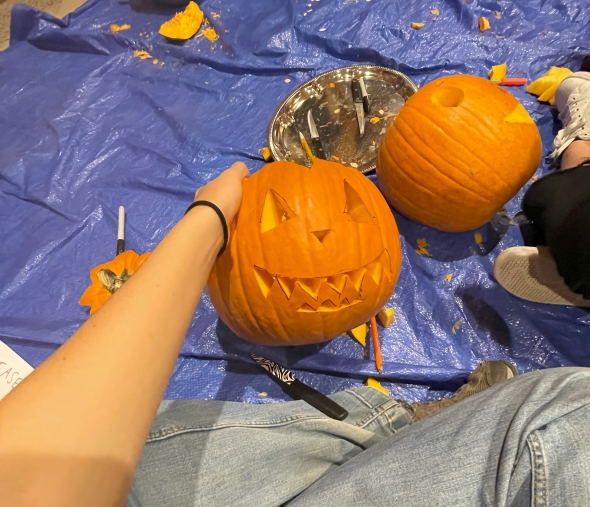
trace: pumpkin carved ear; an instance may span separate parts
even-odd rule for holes
[[[282,223],[295,217],[296,215],[288,205],[284,198],[281,197],[277,192],[272,189],[269,189],[266,195],[263,207],[261,219],[261,233],[263,233],[273,229],[282,224]]]
[[[349,221],[360,223],[374,223],[374,218],[373,216],[364,203],[357,191],[344,179],[344,190],[346,198],[346,206],[344,212],[348,215]]]

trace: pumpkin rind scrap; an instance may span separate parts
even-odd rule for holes
[[[173,39],[182,40],[186,40],[194,36],[199,29],[203,21],[204,15],[198,5],[194,2],[190,1],[184,12],[178,13],[170,20],[162,24],[160,28],[159,33],[164,36]]]
[[[377,171],[379,186],[389,203],[407,217],[434,228],[452,232],[472,230],[486,223],[503,207],[534,174],[541,159],[541,138],[535,123],[520,103],[507,91],[483,78],[465,75],[455,75],[441,78],[429,83],[409,98],[387,132],[378,154]]]
[[[296,345],[326,341],[366,322],[380,310],[392,294],[401,265],[399,233],[389,207],[373,183],[356,170],[334,163],[316,159],[311,169],[288,161],[269,164],[244,182],[242,204],[226,251],[215,263],[208,282],[209,296],[222,321],[239,336],[251,342],[267,345]]]
[[[132,250],[126,250],[110,261],[92,268],[90,272],[91,285],[85,290],[78,303],[83,306],[90,306],[90,315],[96,311],[110,298],[114,291],[104,284],[100,275],[102,271],[107,271],[117,278],[121,285],[137,271],[150,254],[149,252],[140,255]]]

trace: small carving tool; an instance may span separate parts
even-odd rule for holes
[[[370,114],[370,104],[368,94],[365,86],[364,79],[361,77],[359,80],[359,82],[361,89],[363,103],[363,107],[366,114]]]
[[[374,350],[375,358],[375,362],[377,370],[381,373],[383,372],[383,365],[379,339],[378,334],[377,326],[375,316],[371,320],[371,330],[372,342]]]
[[[338,420],[344,420],[348,415],[347,410],[323,394],[296,379],[295,375],[289,370],[264,357],[251,353],[252,359],[261,367],[280,385],[284,392],[293,398],[303,400],[329,417]]]
[[[311,164],[313,164],[315,158],[303,134],[299,131],[299,135],[301,144]]]
[[[359,80],[353,79],[351,83],[352,93],[353,100],[356,112],[358,123],[360,136],[364,135],[365,125],[365,117],[362,92],[361,86]]]
[[[326,157],[321,140],[312,115],[312,110],[310,109],[307,114],[307,117],[310,134],[311,135],[313,151],[316,157],[322,159],[326,160]]]
[[[527,78],[504,77],[501,82],[502,87],[503,86],[525,86],[527,83]]]

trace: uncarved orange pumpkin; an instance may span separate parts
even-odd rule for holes
[[[409,98],[387,132],[378,154],[377,171],[379,187],[391,205],[413,220],[444,231],[462,231],[474,229],[484,224],[513,197],[534,173],[540,163],[542,144],[538,130],[533,120],[516,98],[500,87],[482,78],[466,75],[456,75],[441,78],[429,83]]]
[[[240,337],[255,343],[267,345],[296,345],[327,341],[368,320],[382,308],[393,292],[401,264],[399,232],[389,207],[373,183],[357,171],[339,164],[316,159],[311,168],[288,162],[277,162],[267,165],[244,182],[242,203],[226,252],[216,261],[208,282],[209,296],[222,321]]]

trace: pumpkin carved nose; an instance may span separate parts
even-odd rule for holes
[[[322,243],[323,243],[331,231],[331,229],[325,229],[321,230],[311,231],[312,234]]]

